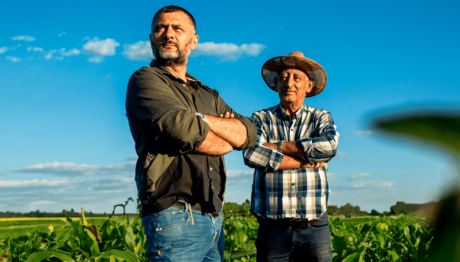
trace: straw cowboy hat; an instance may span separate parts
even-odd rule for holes
[[[311,97],[316,95],[322,92],[326,86],[327,78],[326,73],[322,66],[316,62],[310,59],[305,57],[302,52],[295,51],[286,56],[279,56],[266,61],[262,68],[262,76],[268,86],[273,90],[277,92],[277,89],[273,81],[273,80],[283,68],[288,67],[295,67],[303,71],[308,75],[309,79],[314,81],[315,85],[311,91],[311,92],[306,95],[306,97]]]

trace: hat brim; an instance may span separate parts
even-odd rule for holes
[[[277,77],[279,72],[283,69],[287,67],[295,67],[300,69],[307,73],[308,77],[315,82],[315,86],[312,89],[305,97],[311,97],[317,95],[323,91],[326,85],[327,80],[327,76],[325,71],[323,67],[316,62],[308,58],[288,55],[290,56],[281,56],[273,58],[269,60],[263,65],[262,70],[262,76],[268,87],[274,91],[278,91],[273,81]]]

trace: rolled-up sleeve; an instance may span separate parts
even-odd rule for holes
[[[234,118],[238,120],[246,127],[247,135],[246,141],[239,147],[233,149],[237,150],[242,150],[251,148],[256,144],[257,138],[257,134],[256,127],[252,119],[239,114],[229,107],[220,96],[216,90],[215,92],[215,98],[217,110],[218,115],[227,113],[228,111],[230,114],[234,114]]]
[[[315,124],[318,136],[313,138],[307,138],[299,140],[304,150],[305,154],[303,158],[311,163],[318,162],[327,162],[333,158],[336,154],[340,135],[336,130],[336,127],[330,113],[324,112],[318,116],[318,122]]]
[[[278,151],[270,149],[262,145],[267,141],[267,136],[265,131],[264,126],[256,111],[252,116],[253,121],[257,130],[257,141],[254,147],[244,151],[243,153],[245,164],[250,167],[263,169],[267,172],[271,172],[276,171],[279,167],[282,161],[284,155]]]
[[[128,118],[136,118],[149,123],[154,130],[158,130],[161,139],[167,139],[168,143],[175,148],[181,153],[193,152],[199,147],[206,137],[209,129],[209,126],[181,103],[168,85],[167,81],[164,76],[151,71],[147,67],[134,73],[130,79],[128,86],[126,105]]]

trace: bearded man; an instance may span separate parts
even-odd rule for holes
[[[140,200],[142,204],[142,220],[147,238],[148,256],[151,261],[223,261],[224,237],[222,225],[222,209],[226,178],[223,156],[235,149],[240,150],[251,148],[255,144],[257,135],[253,121],[236,113],[226,104],[217,91],[208,87],[186,72],[189,54],[197,45],[199,38],[193,16],[183,8],[175,6],[168,6],[158,10],[153,19],[150,40],[155,59],[151,62],[150,67],[144,67],[135,72],[129,80],[126,102],[126,109],[130,127],[139,158],[136,167],[136,181]]]
[[[327,78],[325,70],[316,62],[307,58],[300,52],[293,52],[289,55],[276,57],[269,60],[262,66],[262,76],[269,88],[277,92],[281,103],[270,108],[255,112],[252,116],[257,128],[257,144],[243,154],[246,165],[255,168],[251,200],[251,211],[257,218],[260,226],[256,243],[257,251],[257,261],[283,262],[296,261],[332,262],[330,230],[326,211],[329,192],[329,186],[327,180],[327,162],[336,155],[339,135],[329,112],[304,105],[305,98],[317,95],[325,88]]]

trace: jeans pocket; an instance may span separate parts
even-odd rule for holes
[[[181,209],[177,208],[169,208],[159,213],[157,213],[153,220],[155,231],[160,231],[171,228],[187,224],[190,221],[190,217],[188,213]]]

